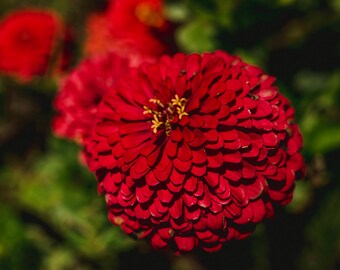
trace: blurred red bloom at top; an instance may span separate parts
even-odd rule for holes
[[[123,35],[127,32],[131,33],[134,32],[139,32],[150,33],[150,28],[156,28],[161,29],[166,26],[166,22],[164,18],[163,11],[163,0],[111,0],[108,10],[108,16],[115,28],[115,33]]]
[[[60,19],[54,12],[30,9],[24,10],[16,11],[6,16],[0,23],[0,70],[5,73],[14,75],[23,80],[29,80],[34,76],[44,74],[47,70],[52,56],[57,44],[56,42],[62,39],[63,31],[63,27]]]
[[[105,94],[98,108],[96,125],[91,136],[91,169],[96,174],[99,191],[105,195],[111,222],[120,226],[126,233],[150,240],[153,247],[158,248],[169,247],[178,253],[190,251],[195,248],[200,247],[207,251],[215,251],[221,248],[222,243],[234,239],[242,239],[250,235],[257,224],[274,214],[274,206],[287,204],[291,200],[295,181],[304,175],[304,161],[299,151],[302,145],[302,137],[294,120],[294,111],[289,102],[278,90],[274,83],[275,79],[256,67],[246,64],[240,59],[222,52],[202,54],[163,56],[157,64],[144,64],[138,69],[132,69]]]
[[[163,3],[159,0],[113,0],[110,3],[107,11],[102,14],[95,14],[90,17],[88,21],[87,30],[88,35],[85,44],[85,54],[90,55],[104,53],[108,51],[113,51],[124,56],[131,55],[146,57],[157,57],[169,50],[168,45],[161,41],[161,36],[167,33],[169,25],[165,20],[163,16]]]

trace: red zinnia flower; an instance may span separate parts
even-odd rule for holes
[[[178,54],[172,58],[165,56],[156,64],[146,64],[138,69],[132,69],[103,98],[98,110],[96,126],[92,135],[92,168],[98,180],[99,191],[105,195],[111,221],[120,226],[126,233],[150,240],[153,247],[158,248],[169,247],[177,252],[187,252],[197,247],[210,251],[217,251],[225,241],[244,238],[251,234],[256,224],[273,215],[273,205],[286,204],[291,200],[295,180],[303,175],[304,163],[299,150],[302,144],[302,138],[294,119],[294,112],[288,100],[279,93],[274,83],[275,79],[265,74],[259,69],[223,52],[190,55]]]
[[[53,128],[54,132],[59,136],[68,138],[79,142],[83,144],[90,135],[94,124],[98,105],[104,95],[116,80],[122,76],[126,71],[129,65],[129,60],[111,53],[104,56],[99,56],[82,62],[69,76],[64,82],[55,100],[54,106],[60,114],[54,119]]]
[[[131,55],[138,57],[157,57],[164,53],[168,50],[167,46],[159,39],[157,33],[165,32],[167,25],[162,13],[163,3],[159,0],[116,0],[110,2],[109,8],[105,13],[92,15],[88,20],[87,29],[87,39],[85,42],[85,54],[90,55],[94,55],[111,51],[118,53],[124,56]]]
[[[21,10],[10,14],[1,21],[0,26],[0,69],[2,72],[15,75],[24,80],[30,80],[32,76],[44,74],[48,68],[49,62],[56,45],[56,41],[62,39],[62,24],[58,16],[52,12],[37,10]]]

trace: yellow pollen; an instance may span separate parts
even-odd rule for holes
[[[164,108],[164,105],[162,104],[160,100],[156,99],[150,99],[149,101],[163,108]]]
[[[157,109],[152,109],[147,106],[143,106],[144,111],[143,114],[146,115],[150,114],[152,117],[151,124],[152,122],[151,128],[154,134],[159,130],[163,128],[167,136],[169,136],[172,128],[171,123],[174,119],[174,115],[177,114],[180,121],[184,116],[188,116],[188,114],[185,110],[187,99],[183,98],[179,98],[177,93],[174,98],[165,106],[159,99],[155,98],[150,99],[149,102],[153,104],[157,105]]]
[[[157,133],[157,129],[162,125],[164,124],[163,122],[159,120],[157,114],[155,114],[153,115],[154,119],[155,120],[150,121],[154,124],[150,127],[153,129],[153,133]]]

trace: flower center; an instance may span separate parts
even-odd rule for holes
[[[152,123],[151,128],[155,135],[159,129],[164,129],[167,136],[169,136],[171,131],[171,123],[174,119],[177,113],[179,119],[181,120],[183,116],[188,115],[188,114],[185,110],[187,99],[183,98],[180,99],[177,94],[175,96],[168,104],[164,105],[159,99],[155,98],[149,100],[150,103],[154,104],[154,109],[147,106],[143,106],[144,111],[143,114],[147,115],[151,115],[153,119],[151,122]]]

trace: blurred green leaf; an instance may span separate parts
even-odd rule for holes
[[[213,26],[207,22],[196,20],[197,21],[192,21],[186,25],[180,28],[177,33],[177,40],[179,45],[184,51],[189,52],[198,52],[211,51],[216,49],[216,43],[215,36],[216,32]]]

